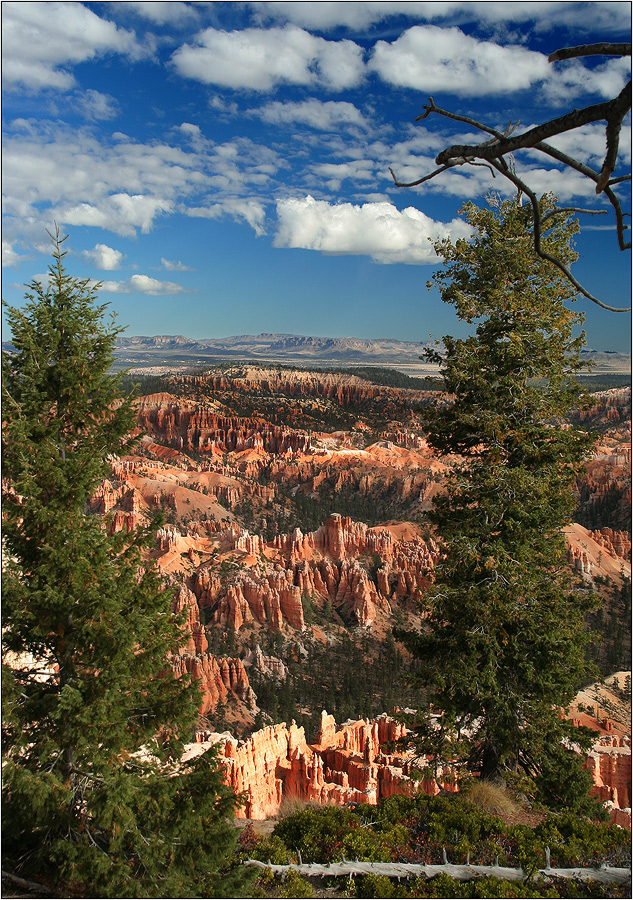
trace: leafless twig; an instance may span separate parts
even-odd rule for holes
[[[611,177],[616,168],[621,127],[624,118],[631,108],[631,81],[616,97],[604,102],[577,109],[515,135],[519,122],[509,124],[503,133],[470,117],[460,115],[438,107],[431,96],[423,114],[415,118],[416,122],[425,119],[433,113],[471,126],[493,137],[482,143],[473,145],[453,145],[440,152],[435,161],[440,168],[412,182],[400,182],[391,168],[389,168],[396,187],[415,187],[436,177],[451,168],[463,165],[486,165],[493,172],[498,172],[516,186],[519,191],[529,198],[534,214],[534,246],[536,254],[555,265],[580,293],[599,306],[613,312],[628,312],[630,308],[616,308],[600,301],[581,285],[562,262],[542,249],[541,240],[543,221],[536,195],[522,179],[517,176],[514,165],[508,165],[505,157],[521,149],[532,149],[543,153],[594,181],[596,194],[604,194],[614,210],[618,243],[621,250],[631,249],[631,242],[626,240],[624,232],[627,228],[619,199],[612,189],[614,185],[631,180],[630,174]],[[606,121],[606,152],[600,171],[596,170],[546,143],[546,139],[594,122]],[[592,55],[631,56],[631,44],[619,43],[600,43],[556,50],[549,58],[550,62]],[[580,212],[588,214],[605,214],[605,210],[599,211],[568,209],[567,212]]]

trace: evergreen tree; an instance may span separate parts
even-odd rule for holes
[[[581,771],[581,759],[564,746],[564,738],[583,744],[589,737],[563,720],[560,710],[568,705],[586,674],[584,617],[592,599],[572,590],[562,530],[574,509],[573,485],[593,437],[562,423],[562,416],[582,401],[582,392],[572,375],[580,369],[584,334],[574,334],[583,317],[567,305],[573,298],[569,283],[556,268],[533,254],[533,209],[493,198],[487,210],[467,203],[464,216],[475,232],[472,241],[439,241],[435,249],[445,262],[434,278],[444,301],[454,306],[459,320],[477,327],[466,339],[444,338],[445,352],[431,351],[427,357],[439,364],[446,394],[425,412],[429,443],[440,454],[455,454],[446,493],[435,498],[431,519],[436,526],[445,551],[428,598],[424,632],[398,635],[420,657],[432,705],[443,713],[439,720],[426,716],[420,728],[421,746],[439,762],[449,759],[460,761],[489,778],[505,771],[523,771],[535,777],[548,801],[565,805],[587,802],[588,779]],[[546,195],[540,205],[548,229],[543,241],[548,250],[569,265],[576,257],[570,241],[577,228]]]
[[[208,753],[181,765],[183,742],[190,739],[197,713],[198,691],[186,678],[176,679],[168,658],[182,642],[182,623],[171,614],[171,593],[162,590],[159,575],[145,560],[148,530],[108,536],[103,520],[86,514],[87,501],[108,468],[107,457],[127,449],[135,415],[131,401],[117,398],[118,376],[108,374],[118,327],[104,321],[106,307],[96,305],[96,288],[65,273],[61,239],[56,233],[48,286],[32,282],[24,307],[7,311],[14,350],[3,355],[2,413],[3,537],[3,866],[10,874],[42,883],[58,896],[148,897],[231,896],[243,880],[240,868],[232,868],[234,796],[223,784],[216,754]]]

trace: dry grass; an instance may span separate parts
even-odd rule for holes
[[[291,794],[292,795],[284,795],[282,798],[279,810],[276,817],[279,820],[283,819],[289,816],[302,811],[309,805],[314,805],[303,799]]]
[[[491,781],[485,780],[473,779],[472,783],[468,785],[465,795],[473,805],[486,812],[506,820],[516,819],[522,810],[519,804],[507,793],[506,789]]]

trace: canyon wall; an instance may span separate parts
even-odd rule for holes
[[[410,794],[419,791],[435,796],[442,789],[453,792],[458,791],[453,772],[448,768],[440,777],[441,789],[435,779],[420,775],[420,758],[412,752],[393,750],[393,744],[407,732],[402,724],[384,714],[376,719],[347,722],[337,727],[333,717],[323,711],[320,729],[314,744],[307,744],[304,731],[293,723],[272,725],[254,733],[246,741],[237,741],[231,736],[200,732],[196,736],[200,751],[218,740],[222,741],[221,755],[227,782],[235,792],[246,795],[246,802],[237,814],[240,818],[263,819],[277,816],[285,797],[320,804],[343,805],[361,801],[375,806],[380,800],[396,794]],[[595,787],[592,793],[605,801],[613,823],[631,827],[631,739],[613,735],[600,738],[586,760],[586,766],[594,779]]]
[[[386,753],[382,745],[395,741],[404,734],[404,726],[385,715],[373,720],[349,722],[337,727],[333,717],[323,711],[317,742],[309,746],[306,742],[304,730],[294,723],[273,725],[256,732],[244,742],[223,738],[223,760],[227,783],[238,793],[244,792],[247,800],[238,817],[261,819],[277,815],[284,797],[322,804],[344,805],[349,802],[365,802],[374,805],[381,799],[397,793],[410,793],[420,787],[427,793],[438,793],[440,789],[434,780],[419,782],[411,779],[412,759],[408,754]],[[221,737],[200,731],[196,738],[202,745]],[[454,791],[451,777],[444,787]]]
[[[236,630],[249,623],[268,624],[277,629],[286,624],[300,631],[305,627],[302,596],[330,601],[346,620],[369,627],[380,613],[390,614],[392,603],[420,595],[430,582],[430,572],[439,557],[439,549],[433,541],[414,537],[410,540],[395,540],[389,529],[373,528],[334,513],[318,530],[304,535],[298,528],[291,534],[279,535],[268,544],[242,530],[234,531],[234,547],[254,555],[268,548],[277,551],[274,567],[263,574],[258,567],[237,573],[225,589],[216,574],[203,566],[196,572],[193,589],[200,605],[214,607],[213,621]],[[367,569],[367,559],[361,562],[358,557],[370,557],[375,569],[373,579]]]
[[[141,398],[138,411],[138,428],[169,444],[175,445],[181,449],[199,452],[237,452],[249,449],[261,449],[268,453],[281,456],[287,453],[307,453],[310,449],[310,438],[307,434],[284,427],[271,425],[258,418],[244,418],[220,415],[210,408],[164,394],[154,394]]]

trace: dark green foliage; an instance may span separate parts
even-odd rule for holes
[[[372,875],[354,879],[357,897],[620,897],[625,886],[580,885],[570,881],[560,881],[554,886],[532,880],[534,873],[545,865],[545,849],[550,848],[552,867],[598,867],[604,863],[614,866],[627,866],[630,862],[630,832],[608,824],[592,822],[571,813],[551,814],[538,825],[507,825],[499,818],[482,811],[461,795],[431,797],[419,794],[413,797],[397,795],[380,802],[376,808],[362,803],[352,808],[308,807],[277,823],[273,837],[249,842],[248,853],[252,858],[284,864],[298,861],[298,850],[303,862],[337,862],[342,860],[387,861],[441,864],[444,849],[450,863],[465,863],[467,852],[473,865],[493,865],[497,856],[500,865],[523,869],[527,876],[525,883],[488,878],[459,883],[443,874],[427,881],[421,878],[402,884],[383,876]]]
[[[304,636],[302,642],[307,651],[307,656],[300,656],[289,642],[283,650],[266,645],[266,653],[282,657],[290,673],[288,679],[282,684],[260,677],[255,670],[249,673],[249,680],[258,698],[258,705],[276,722],[288,722],[293,719],[306,730],[307,740],[315,740],[320,723],[321,711],[325,708],[339,722],[363,717],[370,718],[392,710],[396,705],[417,705],[423,701],[418,684],[409,677],[416,667],[415,662],[404,658],[401,650],[390,633],[383,642],[370,635],[350,634],[337,627],[341,640],[327,647]],[[318,620],[325,621],[328,613],[325,604]],[[364,677],[357,677],[360,670]]]
[[[629,387],[631,384],[631,374],[601,374],[599,375],[580,375],[576,376],[576,380],[584,387],[593,393],[596,392],[609,390],[622,387]]]
[[[424,412],[430,445],[439,453],[459,454],[464,462],[453,466],[446,493],[436,497],[430,520],[437,526],[445,552],[428,599],[425,633],[401,636],[421,661],[434,707],[443,711],[442,718],[422,721],[420,747],[437,761],[453,759],[488,776],[509,768],[535,775],[546,801],[591,810],[587,792],[590,782],[574,753],[561,745],[566,736],[583,745],[591,738],[561,719],[558,708],[567,706],[586,675],[584,618],[593,598],[574,591],[566,563],[563,529],[574,509],[573,484],[594,438],[579,429],[562,425],[565,415],[583,403],[582,390],[572,377],[580,368],[584,335],[574,336],[583,317],[567,308],[572,288],[556,269],[532,253],[532,208],[494,200],[488,210],[466,204],[465,217],[475,231],[474,241],[439,242],[436,249],[446,264],[434,277],[444,301],[454,305],[459,319],[476,327],[472,336],[462,340],[444,337],[445,354],[431,352],[427,355],[439,364],[446,392],[455,398],[449,405],[441,401]],[[569,243],[577,226],[556,212],[552,198],[545,197],[541,204],[549,226],[545,241],[550,252],[569,263],[576,257]]]
[[[15,352],[3,359],[3,478],[7,487],[3,511],[4,568],[2,621],[4,650],[21,655],[12,669],[3,664],[3,867],[17,875],[41,881],[62,896],[188,897],[230,894],[244,880],[240,869],[229,870],[235,838],[230,823],[236,799],[222,783],[216,755],[210,752],[178,770],[183,743],[190,739],[198,708],[198,689],[186,678],[176,679],[168,658],[182,642],[182,622],[171,614],[171,592],[163,591],[158,574],[142,557],[152,533],[141,530],[109,537],[101,519],[86,515],[87,501],[107,469],[106,457],[126,447],[134,416],[130,401],[117,401],[118,376],[108,375],[117,328],[103,324],[104,307],[95,307],[95,289],[66,275],[58,236],[48,289],[34,282],[23,310],[8,310]]]
[[[329,806],[324,807],[309,807],[288,817],[275,826],[274,835],[288,847],[300,852],[304,861],[323,863],[338,861],[343,857],[347,859],[360,859],[378,861],[389,861],[394,857],[390,846],[405,838],[406,833],[402,828],[400,834],[393,835],[398,830],[396,826],[391,826],[387,833],[377,831],[364,827],[360,817],[351,809]]]
[[[336,369],[332,371],[357,376],[377,385],[406,389],[430,391],[438,390],[440,386],[436,379],[409,376],[395,369],[372,366],[359,366],[346,369]]]

